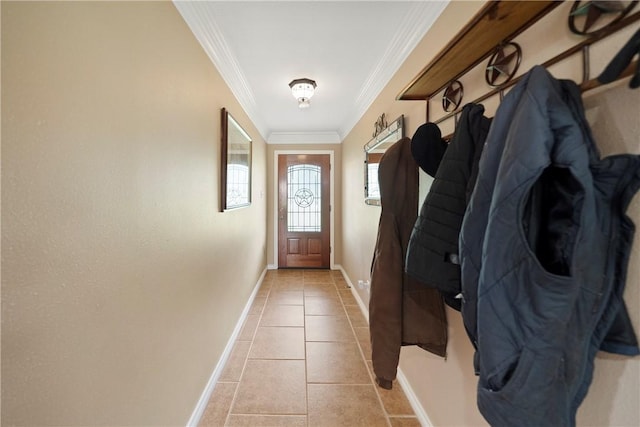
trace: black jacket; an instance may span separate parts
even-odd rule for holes
[[[463,109],[453,137],[442,159],[435,175],[435,179],[421,208],[419,217],[415,223],[409,243],[406,261],[406,270],[408,274],[428,286],[438,289],[442,294],[446,303],[454,309],[459,310],[461,301],[457,296],[461,293],[458,247],[458,239],[465,210],[476,181],[479,160],[490,125],[490,119],[483,116],[484,106],[477,104],[466,104]]]
[[[491,425],[542,426],[574,426],[576,410],[584,398],[591,382],[595,355],[599,348],[628,355],[640,353],[622,298],[634,224],[624,213],[632,197],[640,186],[640,156],[624,155],[612,156],[601,160],[584,115],[580,90],[574,82],[555,80],[544,68],[536,66],[503,99],[494,119],[480,164],[480,173],[464,219],[460,238],[463,301],[462,310],[464,324],[477,349],[475,362],[479,377],[477,402],[481,412]]]

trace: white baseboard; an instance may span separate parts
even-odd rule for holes
[[[422,427],[434,427],[434,426],[412,388],[407,379],[400,368],[398,368],[397,375],[397,379],[398,383],[402,386],[404,392],[420,423]]]
[[[434,427],[428,416],[424,408],[420,402],[411,386],[400,367],[398,367],[397,376],[398,383],[401,385],[409,402],[417,417],[422,427]],[[354,296],[363,314],[369,323],[369,313],[367,308],[356,290],[347,274],[341,266],[337,264],[337,267],[342,273],[345,279],[349,285]]]
[[[351,290],[351,291],[368,323],[369,321],[369,313],[368,309],[362,300],[355,287],[346,272],[340,264],[335,267],[341,271]]]
[[[214,388],[230,355],[236,340],[241,331],[242,327],[257,293],[266,275],[267,267],[262,272],[252,292],[228,341],[222,354],[215,367],[203,392],[200,397],[188,422],[186,427],[197,427],[211,396]]]

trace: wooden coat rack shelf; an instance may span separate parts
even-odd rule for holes
[[[401,93],[396,99],[401,100],[426,100],[444,89],[448,83],[460,77],[482,61],[488,58],[500,43],[509,41],[528,28],[556,7],[563,3],[556,1],[504,1],[502,2],[488,2],[474,17],[420,73]]]
[[[491,55],[496,47],[512,40],[558,6],[564,3],[557,1],[489,1],[473,18],[418,75],[406,87],[397,97],[398,100],[427,100],[427,121],[429,121],[429,100],[441,92],[453,81],[457,80]],[[548,67],[566,59],[570,56],[581,52],[583,57],[583,80],[580,87],[584,91],[592,89],[600,85],[597,80],[589,77],[589,46],[594,43],[627,26],[640,20],[640,11],[624,16],[602,29],[586,35],[583,41],[546,61],[541,65]],[[469,102],[479,103],[496,94],[502,95],[503,91],[518,82],[521,77],[515,77],[499,87],[488,89],[486,93],[479,98]],[[457,115],[460,111],[461,107],[432,122],[437,124]],[[634,61],[618,78],[623,78],[631,74],[638,61]],[[627,11],[631,11],[637,2],[632,2]]]

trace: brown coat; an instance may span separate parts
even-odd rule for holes
[[[446,355],[447,326],[443,300],[436,289],[426,287],[404,273],[404,262],[409,239],[417,216],[418,206],[418,169],[411,153],[411,140],[405,137],[389,148],[381,159],[378,172],[382,207],[371,275],[371,292],[369,306],[372,360],[377,383],[384,388],[390,388],[396,375],[401,345],[416,345],[439,356]]]

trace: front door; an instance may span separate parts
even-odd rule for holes
[[[329,222],[330,158],[328,154],[315,155],[302,154],[298,155],[278,155],[278,268],[330,268],[330,226]]]

